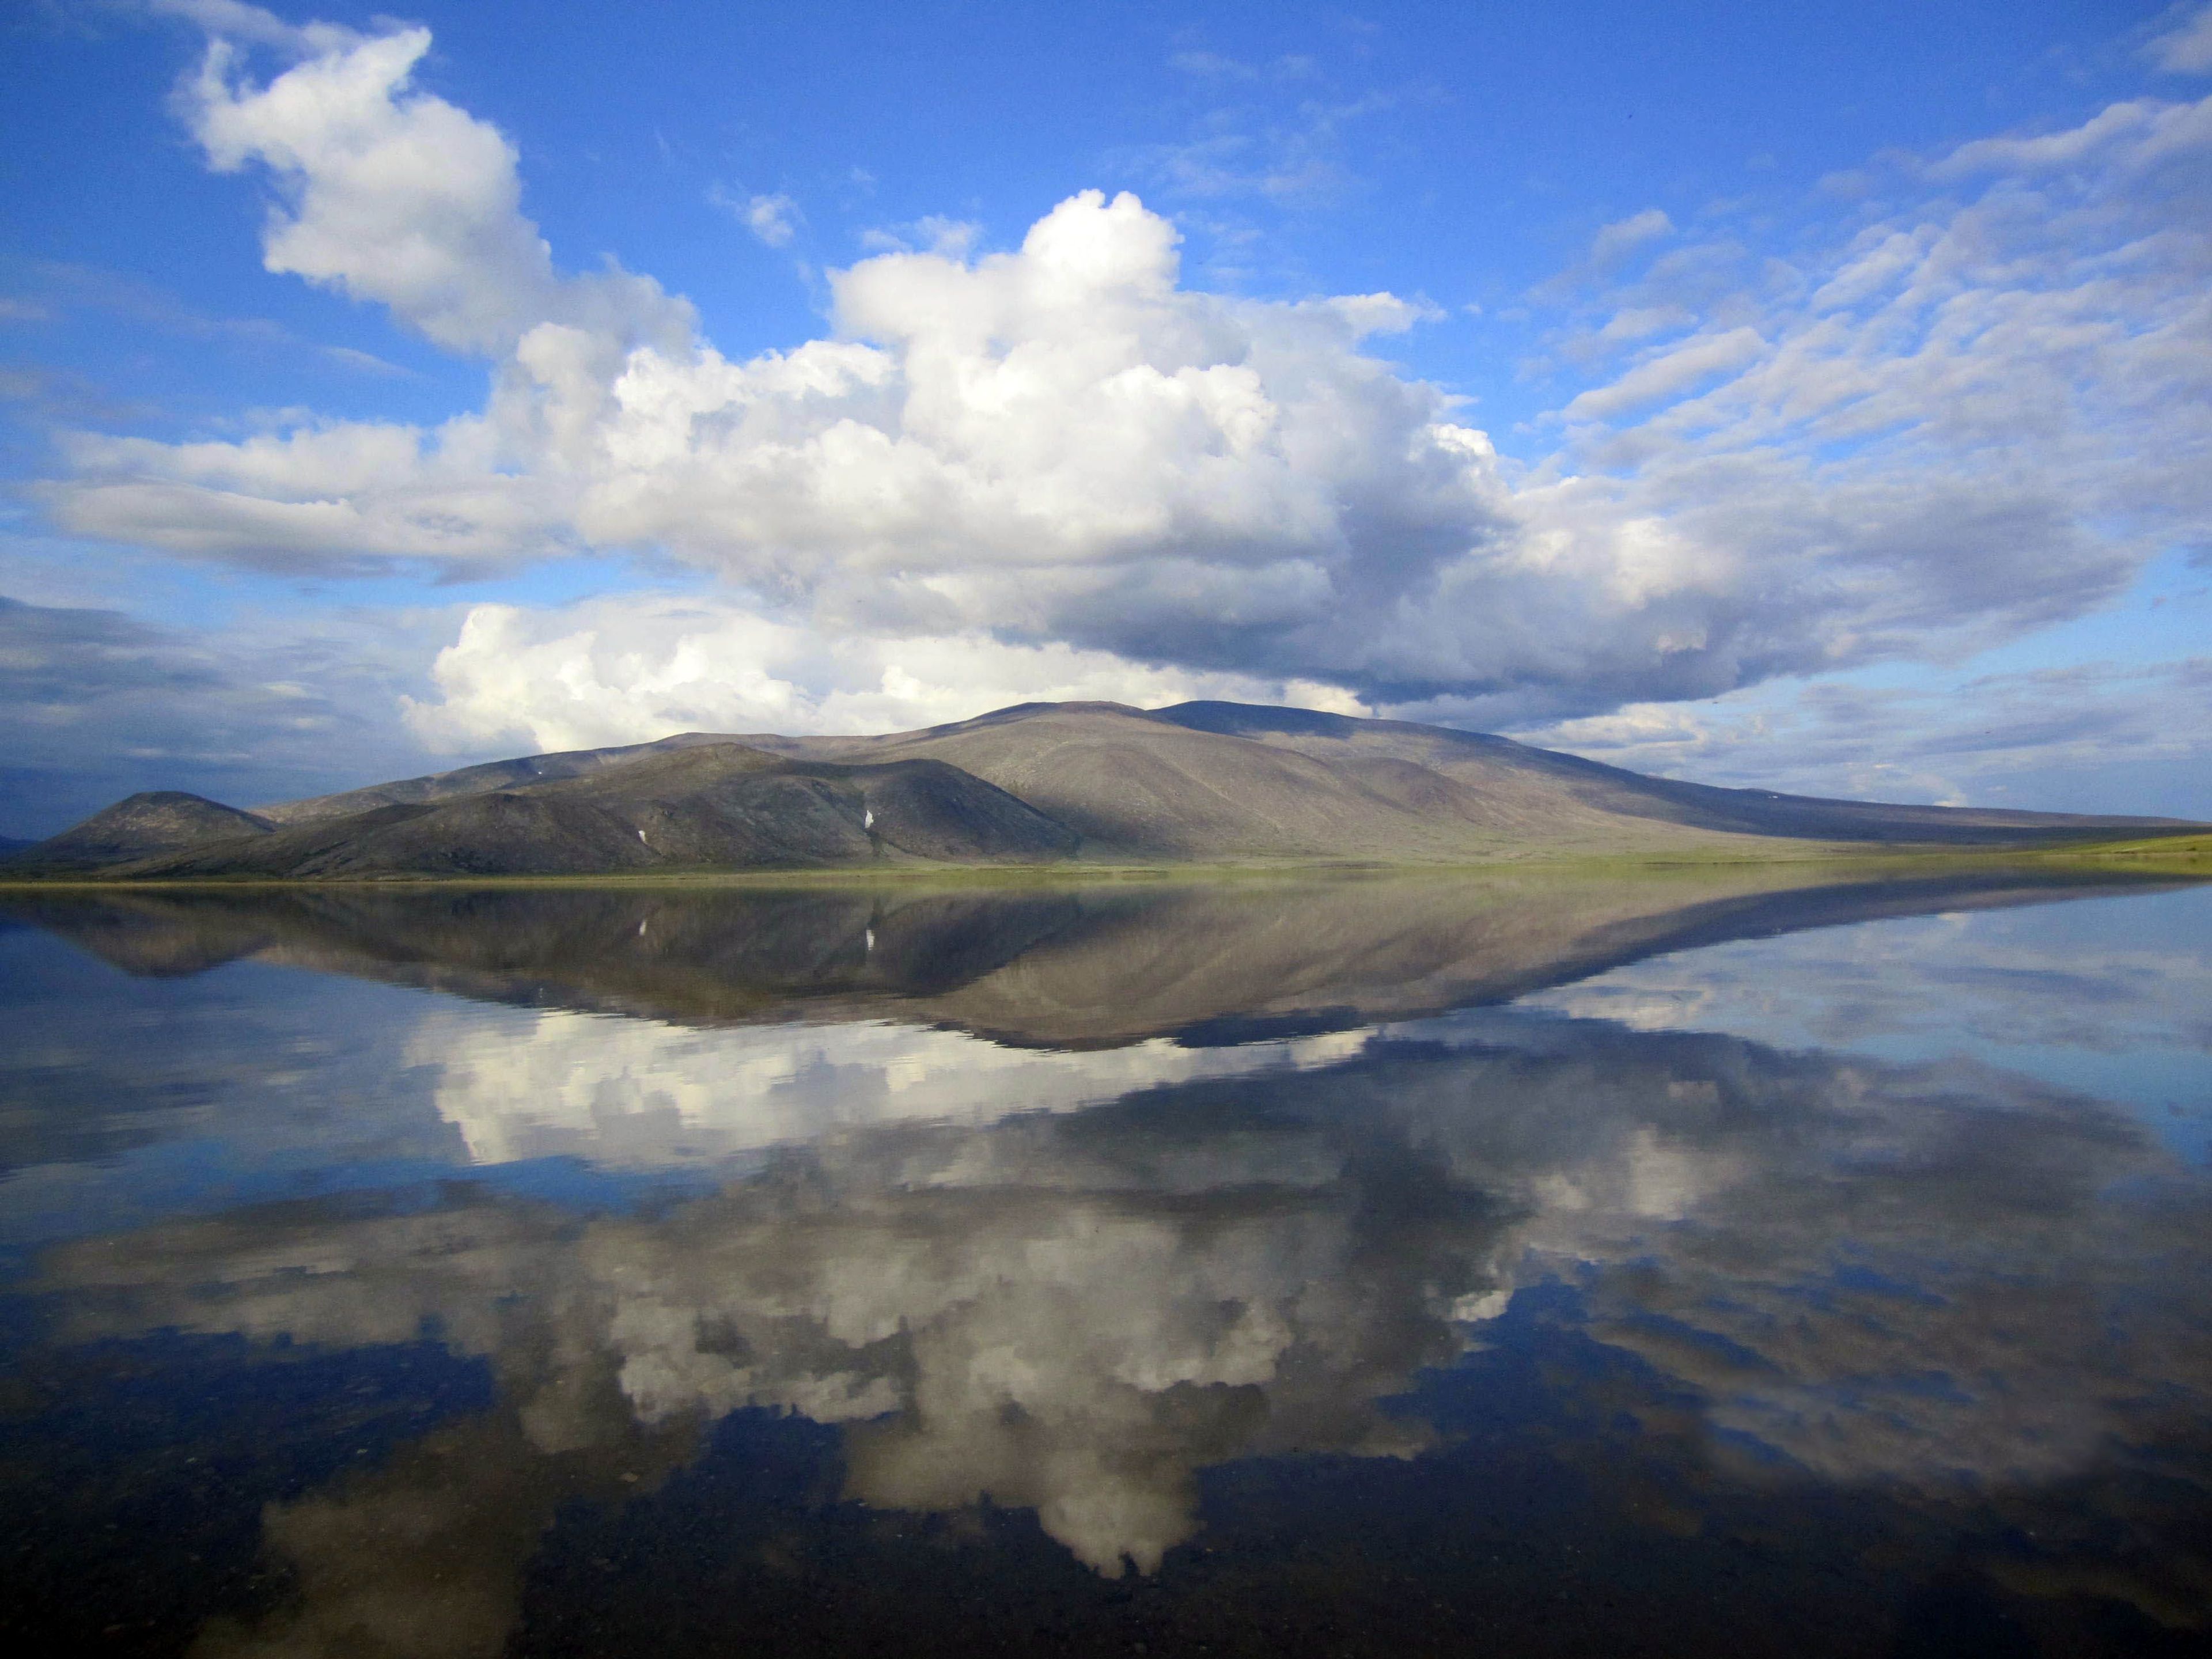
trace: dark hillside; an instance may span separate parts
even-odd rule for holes
[[[267,834],[271,827],[266,819],[185,792],[160,791],[133,794],[58,835],[10,856],[14,867],[56,872],[93,869],[182,848]]]
[[[1065,857],[1077,844],[1074,836],[1012,797],[950,767],[926,762],[859,767],[798,762],[726,742],[655,750],[577,776],[430,803],[383,805],[342,817],[313,819],[249,840],[230,841],[135,863],[120,872],[140,877],[335,878],[399,875],[513,876],[642,872],[656,870],[827,866],[902,858],[982,861]]]

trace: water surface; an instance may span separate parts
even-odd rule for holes
[[[928,1652],[2077,1654],[2204,1652],[2212,1611],[2212,889],[1972,875],[1877,881],[1777,872],[1575,881],[1530,878],[861,890],[374,890],[15,896],[0,943],[0,1620],[46,1651],[432,1655]]]

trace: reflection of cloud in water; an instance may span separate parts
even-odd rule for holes
[[[1712,1428],[1758,1442],[1778,1469],[1925,1488],[2042,1481],[2093,1468],[2205,1416],[2212,1342],[2196,1309],[2212,1268],[2205,1191],[2123,1119],[2092,1103],[1970,1063],[1900,1066],[1502,1011],[1427,1023],[1327,1067],[1176,1083],[1093,1110],[963,1124],[882,1122],[776,1155],[757,1174],[661,1213],[590,1221],[488,1198],[422,1214],[340,1217],[307,1205],[231,1217],[54,1253],[49,1282],[76,1293],[82,1336],[162,1324],[336,1344],[406,1340],[427,1323],[498,1367],[524,1441],[551,1457],[753,1403],[848,1425],[848,1494],[878,1506],[942,1510],[990,1496],[1036,1509],[1048,1531],[1093,1565],[1151,1565],[1196,1528],[1194,1471],[1231,1457],[1296,1449],[1401,1454],[1424,1437],[1379,1404],[1460,1351],[1512,1285],[1560,1279],[1578,1287],[1594,1334],[1640,1355],[1694,1394]]]
[[[1603,1142],[1554,1161],[1519,1143],[1498,1161],[1497,1123],[1453,1146],[1455,1166],[1528,1197],[1512,1280],[1563,1279],[1581,1288],[1593,1334],[1638,1354],[1695,1392],[1709,1424],[1830,1480],[1899,1482],[1933,1492],[1967,1483],[2048,1482],[2148,1442],[2173,1423],[2203,1422],[2212,1379],[2212,1333],[2193,1310],[2212,1270],[2205,1189],[2161,1158],[2125,1121],[2093,1104],[1967,1061],[1898,1067],[1818,1056],[1786,1057],[1721,1038],[1622,1037],[1618,1053],[1705,1054],[1733,1062],[1708,1079],[1656,1079],[1644,1122],[1613,1120]],[[1568,1112],[1571,1073],[1535,1083],[1516,1116],[1530,1129],[1542,1094]],[[1585,1054],[1592,1026],[1561,1039]],[[1729,1074],[1742,1060],[1756,1061],[1759,1075]]]
[[[557,1011],[487,1018],[480,1010],[433,1009],[410,1034],[405,1063],[440,1068],[434,1096],[441,1117],[459,1128],[472,1161],[482,1164],[567,1153],[632,1168],[708,1159],[875,1125],[907,1121],[985,1123],[1017,1112],[1071,1110],[1146,1087],[1326,1064],[1358,1051],[1365,1034],[1345,1032],[1225,1048],[1190,1048],[1158,1038],[1113,1049],[1072,1050],[1012,1048],[956,1030],[872,1022],[698,1030]]]

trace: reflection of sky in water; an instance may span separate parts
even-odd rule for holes
[[[2191,890],[1887,921],[1721,945],[1640,962],[1522,1000],[1518,1006],[1619,1021],[1638,1030],[1719,1030],[1788,1048],[1826,1048],[1910,1062],[1962,1054],[2126,1107],[2177,1151],[2201,1161],[2212,1154],[2212,886]]]
[[[43,933],[15,929],[0,940],[0,1240],[19,1243],[173,1212],[448,1176],[458,1171],[591,1207],[621,1200],[636,1181],[744,1167],[769,1146],[899,1122],[983,1124],[1018,1112],[1073,1110],[1150,1086],[1322,1065],[1358,1051],[1363,1035],[1351,1031],[1215,1048],[1188,1048],[1163,1038],[1089,1051],[1012,1048],[955,1030],[872,1020],[702,1029],[561,1010],[515,1008],[245,961],[178,979],[128,977]]]
[[[1881,1601],[1917,1573],[1962,1571],[2005,1620],[2059,1608],[2090,1584],[2123,1651],[2144,1631],[2202,1633],[2212,1559],[2187,1541],[2212,1492],[2208,1184],[2102,1100],[2160,1106],[2163,1072],[2202,1093],[2208,1057],[2204,892],[1885,921],[1656,957],[1522,1003],[1224,1047],[1018,1047],[900,1022],[885,1000],[836,1023],[684,1026],[562,1008],[481,1003],[247,961],[179,978],[127,978],[52,939],[0,933],[1,1232],[56,1418],[75,1397],[106,1401],[101,1354],[212,1400],[241,1389],[307,1425],[310,1475],[273,1476],[237,1498],[248,1529],[299,1588],[210,1626],[201,1653],[531,1651],[526,1609],[605,1587],[595,1628],[682,1605],[707,1619],[850,1601],[856,1562],[933,1580],[1019,1515],[1046,1552],[993,1583],[993,1605],[1085,1600],[1127,1561],[1221,1646],[1206,1607],[1251,1621],[1298,1588],[1287,1540],[1340,1537],[1330,1572],[1520,1647],[1557,1617],[1562,1559],[1611,1551],[1583,1603],[1648,1621],[1664,1600],[1633,1564],[1662,1559],[1698,1597],[1737,1593],[1881,1608],[1860,1641],[1808,1652],[1915,1650],[1899,1633],[1923,1615]],[[79,1469],[50,1492],[100,1491],[107,1419],[86,1419]],[[744,1483],[808,1445],[803,1503]],[[734,1577],[653,1589],[697,1552]],[[919,1567],[883,1540],[941,1517]],[[212,1431],[179,1431],[167,1455],[211,1455]]]
[[[428,1079],[404,1064],[404,1036],[438,1000],[422,994],[245,963],[182,978],[130,978],[42,933],[17,929],[0,935],[0,1239],[18,1242],[149,1219],[162,1214],[448,1171],[464,1154],[460,1137],[430,1109]]]

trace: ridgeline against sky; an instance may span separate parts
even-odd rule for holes
[[[422,23],[281,16],[229,0],[40,10],[13,26],[6,191],[19,251],[0,270],[21,511],[0,541],[0,723],[11,833],[40,835],[124,792],[156,787],[262,800],[503,752],[645,741],[682,729],[849,733],[957,720],[1019,700],[1237,698],[1493,728],[1644,769],[1814,793],[2094,811],[2212,815],[2212,8],[1938,5],[1718,21],[1698,7],[1604,6],[1539,21],[1434,5],[992,18],[931,4],[611,18],[599,9],[432,6]]]

